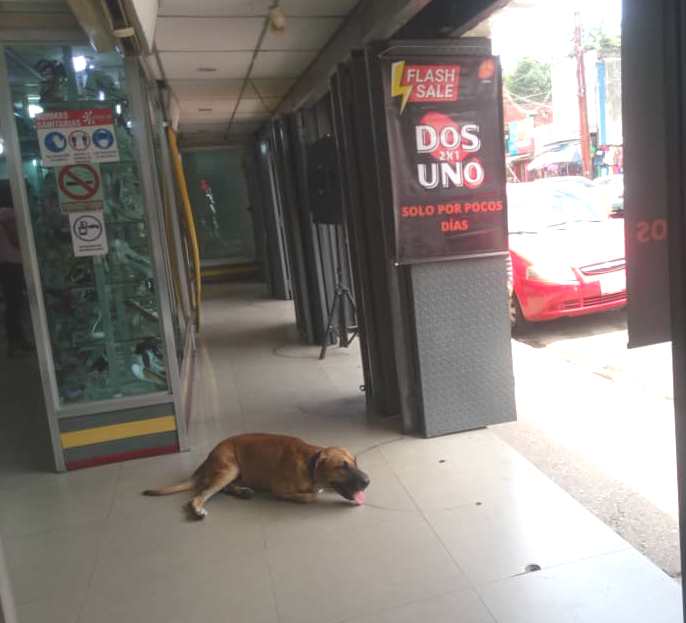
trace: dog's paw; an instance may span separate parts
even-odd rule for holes
[[[185,507],[189,519],[193,519],[200,520],[204,519],[208,514],[207,508],[201,507],[196,507],[192,502],[188,502],[188,503]]]

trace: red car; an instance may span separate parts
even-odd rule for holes
[[[511,319],[514,328],[528,322],[543,321],[569,316],[577,316],[612,310],[626,306],[626,284],[624,230],[623,219],[609,219],[599,200],[598,194],[580,182],[579,178],[557,178],[507,185],[511,272]]]

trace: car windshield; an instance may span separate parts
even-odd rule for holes
[[[574,183],[566,184],[559,182],[549,184],[544,182],[509,184],[507,189],[508,201],[508,217],[510,233],[537,233],[546,229],[557,228],[564,228],[574,223],[597,222],[604,220],[596,192],[584,184]]]

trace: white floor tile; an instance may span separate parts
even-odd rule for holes
[[[358,618],[350,619],[345,623],[415,623],[419,622],[434,623],[495,623],[495,620],[475,592],[469,589],[463,591],[410,603],[392,608],[381,612],[365,615]]]
[[[348,618],[391,607],[395,604],[427,598],[467,587],[466,577],[453,562],[423,519],[413,514],[386,512],[366,508],[340,509],[332,508],[304,521],[284,517],[266,528],[269,561],[271,566],[280,618],[283,623],[334,623]]]
[[[15,537],[4,539],[7,560],[15,601],[19,607],[34,602],[42,602],[61,603],[70,608],[81,603],[86,594],[91,577],[95,569],[97,558],[98,525],[90,525],[44,532],[23,537]]]
[[[629,550],[594,558],[490,584],[480,588],[482,599],[499,623],[682,623],[680,586],[636,551]]]

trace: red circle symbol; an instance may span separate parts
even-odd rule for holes
[[[489,58],[483,61],[480,66],[478,72],[478,76],[480,80],[489,80],[493,78],[496,72],[496,64],[494,60]]]
[[[98,172],[93,166],[86,164],[63,166],[58,177],[58,184],[61,191],[70,199],[83,201],[92,198],[98,192],[100,185],[100,180]]]
[[[444,137],[449,139],[447,142],[438,140],[434,149],[430,152],[433,158],[439,161],[457,162],[464,160],[464,152],[461,147],[461,127],[448,116],[440,112],[432,111],[425,114],[421,119],[420,123],[430,126],[436,134],[436,138]]]

